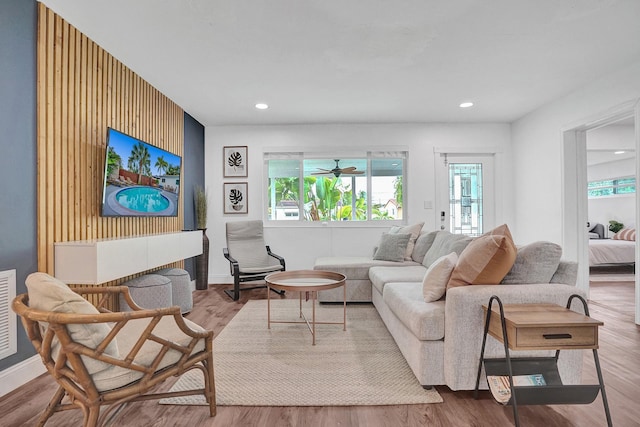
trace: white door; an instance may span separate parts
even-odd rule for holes
[[[496,211],[494,166],[495,160],[493,154],[474,154],[440,153],[435,156],[436,188],[436,205],[437,223],[441,229],[457,234],[476,236],[494,228]]]

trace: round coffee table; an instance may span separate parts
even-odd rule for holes
[[[345,284],[346,276],[342,274],[330,271],[314,270],[300,270],[296,271],[286,271],[273,273],[265,277],[265,281],[268,288],[283,291],[295,291],[299,292],[299,316],[303,321],[271,321],[270,298],[270,292],[267,292],[268,306],[268,329],[271,329],[271,323],[306,323],[312,335],[312,345],[315,345],[316,333],[316,324],[342,324],[344,332],[346,329],[346,288]],[[316,321],[316,308],[317,292],[320,291],[340,287],[341,285],[344,290],[343,315],[343,322],[332,322]],[[312,302],[312,318],[310,323],[302,311],[302,294],[306,293],[306,300],[308,301],[310,295]]]

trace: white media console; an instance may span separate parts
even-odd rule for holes
[[[177,261],[196,256],[202,254],[202,231],[196,230],[171,233],[94,240],[61,242],[54,244],[55,250],[54,255],[55,277],[67,283],[74,284],[99,284],[141,272]]]

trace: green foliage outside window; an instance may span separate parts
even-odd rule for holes
[[[338,221],[393,220],[402,219],[403,185],[403,158],[361,159],[346,159],[342,161],[345,166],[356,166],[359,173],[351,174],[347,173],[337,176],[333,174],[317,174],[336,160],[276,158],[265,161],[269,176],[267,192],[267,218],[271,220],[299,220],[319,222]],[[372,195],[367,195],[367,188],[372,189]]]

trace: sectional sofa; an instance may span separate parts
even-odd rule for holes
[[[460,264],[482,258],[474,253],[477,245],[472,238],[443,231],[431,232],[421,231],[422,223],[393,230],[393,234],[410,235],[411,241],[402,259],[391,261],[375,254],[371,257],[323,257],[316,260],[315,269],[336,271],[347,275],[347,297],[349,302],[372,302],[418,380],[423,386],[446,385],[453,390],[470,390],[475,387],[484,321],[483,306],[493,294],[499,296],[503,303],[554,303],[564,306],[571,294],[586,295],[576,285],[577,263],[561,260],[561,246],[550,242],[537,242],[518,247],[514,244],[506,269],[496,277],[503,277],[494,283],[485,277],[484,284],[447,287],[444,297],[426,302],[425,297],[431,271],[442,263],[442,258],[459,258],[450,279],[455,275]],[[561,351],[558,366],[564,384],[580,384],[582,365],[582,350]],[[487,357],[504,357],[504,346],[490,337],[486,350]],[[342,301],[342,289],[322,292],[319,296],[321,302]],[[551,355],[554,352],[515,352],[514,356]],[[485,268],[485,273],[495,277],[495,271],[505,267],[497,265]],[[486,382],[482,380],[481,385],[486,389]],[[581,311],[575,302],[575,311]]]

